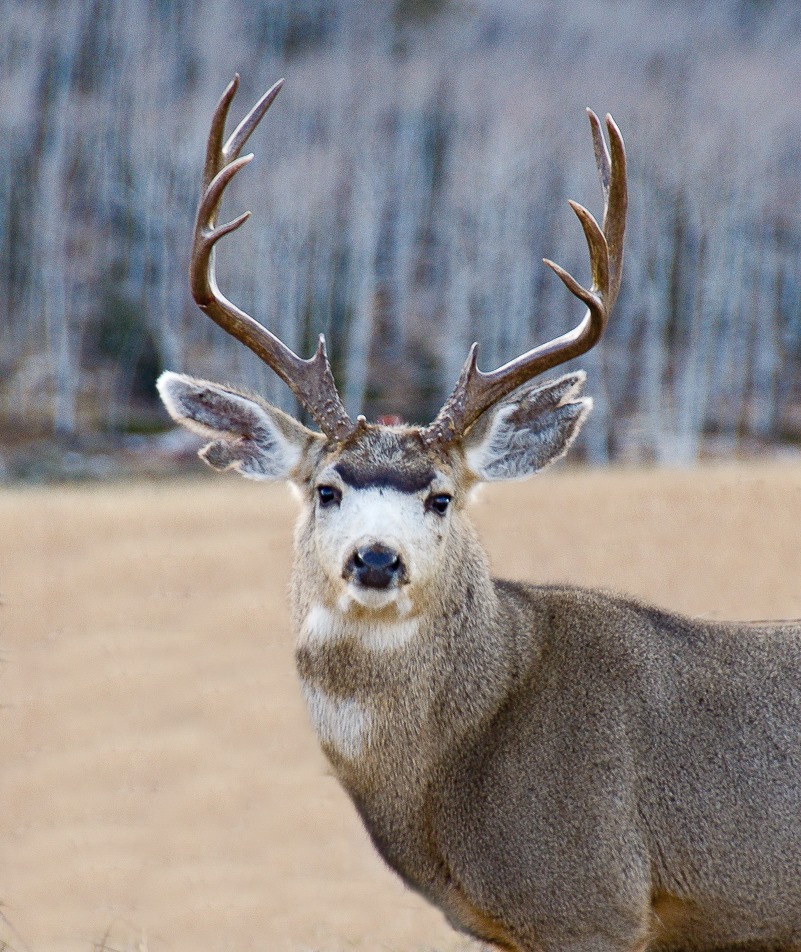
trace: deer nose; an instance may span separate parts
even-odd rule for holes
[[[397,552],[383,544],[373,544],[368,546],[360,547],[352,554],[347,567],[347,574],[363,586],[374,588],[387,588],[402,573],[403,564]]]

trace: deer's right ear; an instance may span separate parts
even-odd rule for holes
[[[305,427],[292,417],[255,396],[213,383],[168,371],[162,374],[157,383],[157,389],[164,404],[173,419],[194,432],[212,440],[198,454],[211,467],[218,470],[235,469],[248,478],[259,480],[291,479],[296,474],[304,452],[313,442],[324,438]]]

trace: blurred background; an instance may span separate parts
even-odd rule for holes
[[[217,272],[225,293],[306,357],[323,331],[348,411],[428,422],[450,391],[472,340],[480,340],[480,366],[487,370],[575,324],[583,310],[539,260],[547,255],[588,281],[587,248],[566,200],[574,197],[600,215],[600,197],[584,106],[615,115],[629,147],[631,206],[623,290],[603,345],[582,359],[597,409],[574,454],[589,461],[685,463],[708,457],[797,453],[801,438],[801,7],[795,0],[573,0],[185,0],[5,0],[0,47],[0,474],[5,480],[100,476],[153,467],[184,452],[155,396],[154,380],[165,367],[256,389],[284,408],[295,409],[289,391],[253,355],[205,319],[189,298],[185,268],[209,121],[215,102],[235,71],[243,75],[232,122],[280,75],[287,85],[249,145],[257,159],[230,187],[223,215],[253,209],[251,222],[221,245]]]

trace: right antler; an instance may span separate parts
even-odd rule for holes
[[[209,135],[203,178],[203,188],[194,231],[190,268],[190,287],[194,299],[201,309],[221,327],[251,349],[286,383],[326,436],[335,440],[344,440],[354,428],[338,394],[326,353],[324,338],[321,334],[316,354],[307,361],[301,358],[261,324],[235,306],[220,291],[216,281],[214,254],[215,245],[224,236],[240,227],[251,216],[249,211],[225,224],[217,226],[216,219],[223,192],[236,173],[253,159],[252,154],[239,158],[239,153],[282,87],[283,79],[277,82],[261,97],[223,145],[224,130],[230,105],[238,88],[239,76],[235,76],[223,94],[215,110]]]
[[[588,210],[574,201],[569,201],[581,224],[588,244],[593,282],[590,289],[583,288],[568,272],[552,261],[544,259],[572,293],[587,305],[587,313],[579,325],[569,332],[534,348],[492,372],[484,373],[477,368],[477,344],[473,344],[454,390],[433,422],[422,431],[425,442],[432,446],[444,446],[461,438],[470,426],[488,409],[534,377],[588,351],[601,337],[618,294],[621,279],[627,198],[625,151],[621,135],[610,115],[606,117],[612,157],[607,150],[598,116],[588,109],[593,139],[594,151],[605,202],[602,230]]]

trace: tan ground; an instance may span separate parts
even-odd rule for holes
[[[328,772],[305,719],[293,673],[286,596],[294,502],[284,487],[263,487],[221,477],[211,483],[0,492],[0,838],[0,936],[16,950],[89,950],[98,942],[119,950],[142,942],[150,950],[266,950],[272,952],[464,949],[437,915],[399,884],[375,857],[353,812]],[[713,617],[801,617],[801,465],[786,465],[677,472],[560,472],[525,485],[486,490],[473,509],[499,574],[534,580],[569,580],[639,593],[666,606]]]

